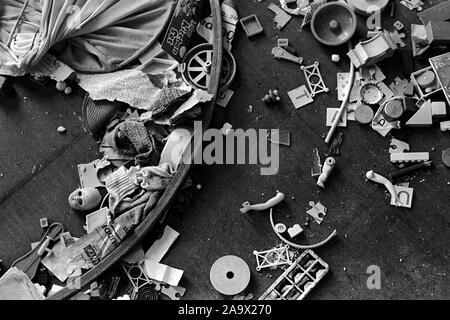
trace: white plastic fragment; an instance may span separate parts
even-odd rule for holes
[[[340,55],[336,54],[334,54],[331,56],[331,60],[336,63],[340,62],[341,58]]]
[[[252,205],[248,202],[246,202],[242,204],[243,208],[240,209],[241,213],[246,213],[253,210],[256,211],[261,211],[269,209],[275,206],[280,203],[285,199],[285,195],[278,191],[277,192],[276,196],[264,203],[260,204]]]

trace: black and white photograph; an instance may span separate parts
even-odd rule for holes
[[[272,317],[291,305],[293,312],[303,305],[294,302],[450,300],[450,0],[0,0],[0,301],[73,300],[94,302],[125,301],[152,306],[169,315],[186,319],[241,317]]]

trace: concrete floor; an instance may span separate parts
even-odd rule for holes
[[[226,110],[218,108],[215,119],[218,127],[226,120],[236,128],[277,129],[290,130],[292,137],[291,147],[281,147],[281,168],[276,176],[260,176],[260,166],[198,166],[194,173],[202,188],[184,212],[169,217],[168,223],[182,235],[162,263],[185,270],[181,285],[187,288],[185,299],[223,299],[209,283],[209,269],[216,259],[227,254],[237,255],[246,260],[252,271],[252,280],[248,291],[259,297],[282,272],[257,273],[253,251],[270,249],[279,243],[271,228],[267,213],[241,214],[239,209],[244,201],[259,202],[273,196],[278,189],[286,194],[286,201],[275,210],[276,221],[291,225],[305,222],[309,201],[319,201],[328,206],[329,213],[322,225],[311,224],[299,242],[314,243],[323,239],[335,228],[340,235],[330,243],[315,252],[330,265],[331,272],[311,294],[309,299],[425,299],[450,298],[448,273],[450,262],[449,210],[448,203],[450,172],[440,162],[440,153],[450,146],[449,138],[436,128],[411,130],[407,141],[414,151],[430,151],[437,167],[411,179],[414,195],[413,208],[409,210],[389,206],[388,194],[382,188],[364,180],[364,173],[371,169],[385,175],[395,169],[389,162],[389,140],[383,138],[370,128],[351,123],[343,130],[345,138],[335,172],[324,190],[319,190],[310,176],[311,150],[318,147],[322,155],[329,150],[323,141],[326,107],[339,107],[334,89],[336,85],[336,72],[348,72],[346,61],[335,65],[329,58],[333,51],[320,45],[308,30],[300,31],[301,19],[294,18],[281,32],[273,28],[271,12],[266,8],[269,2],[239,1],[240,17],[256,13],[266,33],[248,40],[240,29],[234,43],[234,53],[238,66],[238,76],[232,87],[236,92]],[[0,254],[6,267],[28,250],[30,243],[40,239],[39,218],[47,217],[52,221],[60,221],[76,236],[82,234],[83,218],[70,211],[66,198],[78,184],[76,164],[89,162],[99,157],[96,143],[81,127],[79,116],[81,112],[81,93],[76,93],[69,97],[63,96],[51,88],[43,88],[23,78],[13,83],[20,97],[17,101],[0,97],[0,133],[3,150],[0,157],[0,208]],[[329,94],[320,94],[311,105],[296,111],[286,93],[306,83],[302,71],[291,63],[274,61],[270,53],[278,37],[288,38],[309,64],[318,61],[327,86],[332,90]],[[372,265],[380,266],[382,274],[382,290],[369,290],[366,285],[367,278],[366,269]],[[279,88],[284,102],[280,106],[268,108],[260,100],[268,89]],[[391,82],[399,74],[398,59],[394,58],[381,64]],[[399,5],[397,13],[409,31],[409,23],[418,22],[416,14]],[[392,31],[393,19],[383,19],[383,25]],[[60,135],[56,130],[61,124],[68,129],[67,135]],[[247,113],[248,104],[253,106],[253,113]],[[32,169],[36,164],[39,169],[32,175]],[[429,1],[433,5],[440,1]]]

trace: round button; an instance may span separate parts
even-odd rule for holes
[[[281,223],[280,223],[275,226],[275,229],[278,234],[282,234],[286,232],[287,230],[287,229],[286,225],[285,225]]]
[[[434,84],[436,80],[436,76],[434,72],[432,71],[426,71],[416,77],[417,82],[421,88],[428,88],[434,85]]]
[[[384,96],[383,92],[381,90],[376,83],[369,83],[364,85],[361,89],[361,94],[360,92],[363,102],[364,102],[370,105],[374,105],[380,103]]]
[[[442,158],[442,160],[445,166],[449,168],[450,168],[450,148],[443,151]]]
[[[358,123],[363,124],[368,124],[373,120],[374,116],[374,112],[371,107],[363,104],[362,105],[358,106],[355,111],[355,119]]]
[[[399,100],[392,100],[388,102],[387,102],[384,108],[384,114],[386,117],[388,121],[392,121],[397,120],[402,116],[404,111],[402,102]]]

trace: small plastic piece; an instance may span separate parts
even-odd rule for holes
[[[447,150],[443,151],[442,155],[442,159],[443,163],[446,167],[450,168],[450,149],[445,149]]]
[[[254,14],[251,15],[240,20],[242,26],[246,34],[249,38],[259,34],[263,32],[263,28],[256,15]]]
[[[341,58],[340,55],[336,54],[334,54],[331,56],[331,60],[336,63],[340,62]]]
[[[272,131],[268,133],[268,141],[270,141],[272,143],[286,146],[290,146],[291,143],[290,132],[286,130],[278,130],[274,132],[272,132]]]
[[[289,40],[286,38],[279,38],[277,41],[277,46],[283,48],[285,48],[289,46]]]
[[[290,21],[292,17],[278,6],[273,3],[269,3],[268,9],[274,13],[275,13],[274,21],[277,25],[277,29],[280,30],[284,28]]]
[[[350,50],[347,54],[351,60],[353,65],[357,68],[362,66],[374,64],[392,56],[397,48],[389,32],[385,31],[377,34],[370,39],[366,41],[361,42],[355,46],[355,48]]]
[[[282,224],[283,223],[278,223],[275,227],[277,233],[282,234],[286,232],[287,230],[287,229],[286,225]]]
[[[325,183],[328,179],[334,168],[335,167],[336,161],[334,158],[330,157],[331,158],[327,158],[324,164],[323,170],[318,180],[317,185],[322,188],[325,188]]]
[[[222,128],[221,131],[221,133],[225,136],[227,136],[233,128],[233,126],[231,124],[227,123],[225,123]]]
[[[285,198],[284,194],[278,191],[277,192],[276,196],[264,203],[260,204],[252,205],[248,202],[246,202],[242,204],[243,208],[240,209],[241,213],[246,213],[253,210],[254,211],[263,211],[271,208],[277,205],[282,202]]]
[[[323,78],[320,72],[319,66],[319,62],[316,61],[315,63],[309,66],[302,66],[301,68],[303,71],[309,87],[311,93],[311,97],[313,97],[313,98],[318,94],[324,92],[329,92],[329,90],[326,86],[323,80]]]
[[[303,253],[266,291],[258,300],[303,300],[309,293],[323,278],[329,272],[329,266],[312,251],[308,250]]]
[[[303,61],[303,58],[302,57],[298,57],[294,55],[287,51],[287,49],[280,47],[276,47],[272,49],[272,54],[276,59],[280,59],[296,63],[300,65],[302,65]]]
[[[408,187],[398,186],[394,186],[395,191],[397,196],[397,202],[391,201],[391,205],[394,206],[406,208],[410,208],[412,207],[412,203],[414,191],[414,189]]]
[[[319,202],[316,204],[312,201],[308,204],[313,208],[309,210],[308,209],[307,214],[314,218],[315,221],[320,225],[323,221],[323,216],[326,216],[327,214],[327,209],[324,205]]]
[[[450,131],[450,121],[445,121],[440,123],[440,128],[442,132]]]
[[[295,224],[295,225],[287,230],[290,237],[292,239],[300,235],[303,231],[303,230],[299,224]]]
[[[355,121],[363,125],[370,124],[372,121],[374,117],[374,112],[372,108],[364,104],[361,104],[356,108],[355,113]]]
[[[46,218],[41,218],[40,221],[40,227],[43,229],[47,228],[49,225],[48,219]]]
[[[57,129],[58,133],[63,134],[64,134],[68,131],[67,130],[65,127],[61,126],[60,125]]]
[[[66,90],[67,86],[67,83],[64,81],[58,81],[56,84],[56,88],[57,90],[62,92]]]
[[[430,160],[430,156],[428,152],[409,152],[407,153],[393,153],[390,155],[390,159],[392,163],[399,163],[418,162],[425,162]]]
[[[383,114],[386,120],[391,122],[399,120],[403,115],[404,111],[404,100],[402,99],[394,99],[387,101],[384,105],[383,110]]]
[[[413,84],[416,90],[419,94],[419,97],[423,99],[429,99],[432,95],[443,90],[439,81],[437,81],[437,77],[434,71],[432,66],[426,68],[413,72],[410,77]]]
[[[384,96],[382,90],[379,85],[375,82],[370,82],[362,86],[360,94],[363,102],[369,105],[375,105],[379,103],[383,100]]]
[[[406,7],[411,11],[413,10],[422,11],[424,3],[420,0],[401,0],[400,3]]]
[[[262,101],[267,105],[273,104],[277,103],[281,101],[281,97],[280,96],[278,90],[269,90],[269,93],[262,98]]]
[[[400,153],[409,152],[410,150],[410,145],[407,143],[394,138],[391,141],[390,146],[389,153]]]
[[[337,118],[340,112],[340,109],[338,108],[327,108],[326,125],[327,127],[331,127]],[[347,115],[345,112],[338,123],[338,127],[346,127],[347,125]]]
[[[398,206],[398,202],[399,203],[397,194],[393,185],[389,180],[382,176],[378,174],[377,175],[374,171],[370,171],[366,173],[366,177],[367,179],[379,184],[383,184],[387,189],[391,195],[391,203],[392,203]]]
[[[432,114],[433,118],[442,118],[446,116],[447,114],[446,107],[446,103],[444,102],[432,102],[431,105]]]
[[[322,171],[322,165],[321,160],[318,149],[316,147],[313,151],[313,163],[311,171],[311,176],[313,177],[317,177],[321,175]]]
[[[431,100],[429,100],[424,104],[423,104],[421,108],[406,122],[406,126],[411,127],[428,127],[432,125],[433,123],[432,113]]]
[[[266,268],[271,268],[288,264],[291,264],[291,261],[289,251],[289,245],[284,245],[286,246],[281,246],[276,248],[264,251],[259,252],[255,250],[253,253],[256,257],[257,265],[256,270],[259,271]]]
[[[344,140],[344,135],[342,132],[338,132],[335,136],[330,146],[328,154],[331,156],[336,156],[340,155],[340,149],[342,144]]]
[[[404,25],[401,21],[397,20],[394,24],[395,29],[399,31],[403,30],[404,29]]]
[[[304,85],[303,85],[298,88],[288,92],[288,96],[289,96],[296,109],[302,108],[303,107],[313,102],[315,102],[314,101],[306,86]]]
[[[394,181],[394,180],[404,176],[422,169],[431,167],[433,164],[432,160],[427,162],[424,162],[419,164],[408,167],[404,169],[399,170],[389,175],[390,179]]]
[[[288,13],[294,15],[306,15],[310,2],[309,0],[280,0],[280,4],[282,9]],[[297,5],[296,8],[290,8],[287,3],[291,3],[295,1]]]

